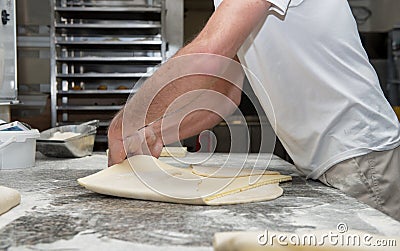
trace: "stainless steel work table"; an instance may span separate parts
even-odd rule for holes
[[[124,199],[96,194],[85,189],[77,184],[76,179],[86,176],[106,167],[106,154],[94,154],[93,156],[77,159],[52,159],[37,155],[36,167],[22,170],[0,171],[0,184],[19,190],[22,196],[22,201],[20,205],[4,215],[0,216],[0,250],[145,250],[212,250],[212,240],[214,233],[228,231],[270,230],[286,232],[294,232],[300,230],[318,230],[335,229],[338,223],[346,223],[349,229],[360,230],[375,234],[392,236],[400,233],[400,223],[381,213],[335,190],[313,181],[307,181],[302,177],[294,176],[292,182],[283,183],[284,195],[274,201],[227,206],[195,206]],[[271,169],[278,170],[285,174],[295,174],[294,166],[274,156],[270,164]],[[216,165],[223,163],[228,155],[216,154],[206,163]],[[233,162],[240,163],[247,156],[243,154],[232,154]],[[257,155],[248,155],[246,165],[253,165],[256,161]],[[269,155],[262,155],[261,160],[257,161],[257,166],[265,166]],[[163,158],[168,163],[180,166],[171,158]]]

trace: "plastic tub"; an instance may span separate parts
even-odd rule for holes
[[[39,131],[35,129],[27,131],[4,131],[0,132],[0,170],[26,168],[33,167],[35,164],[36,138],[40,137]]]

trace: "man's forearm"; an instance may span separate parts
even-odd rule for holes
[[[241,93],[241,86],[237,87],[222,80],[218,80],[210,90],[202,91],[201,95],[196,94],[200,91],[193,91],[186,95],[197,97],[196,100],[176,112],[171,112],[169,110],[176,111],[174,104],[173,104],[166,110],[167,116],[163,119],[151,125],[152,130],[161,138],[165,145],[196,135],[205,130],[211,128],[217,124],[235,111],[240,103]]]
[[[209,91],[213,91],[221,93],[232,99],[229,95],[233,95],[231,89],[237,89],[235,93],[240,93],[244,74],[240,64],[234,60],[216,55],[200,54],[191,54],[193,55],[177,57],[171,59],[156,71],[152,77],[148,79],[136,94],[127,102],[124,112],[125,123],[129,125],[126,129],[128,134],[148,124],[165,117],[182,109],[189,110],[191,112],[206,103],[215,102],[214,106],[217,113],[221,110],[224,114],[224,102],[220,99],[199,99],[202,95]],[[237,99],[238,94],[235,94],[235,99]]]

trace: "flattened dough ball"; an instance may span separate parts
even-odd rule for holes
[[[19,192],[13,189],[2,186],[0,186],[0,215],[8,211],[19,204],[21,200],[21,196],[20,196]]]
[[[237,169],[232,169],[233,173],[229,174],[228,167],[220,177],[211,176],[203,177],[208,172],[212,172],[208,167],[206,171],[196,170],[203,175],[199,175],[190,168],[178,168],[167,164],[151,156],[138,155],[130,158],[121,163],[89,176],[82,178],[78,180],[79,184],[92,191],[103,194],[121,197],[146,200],[187,204],[208,205],[216,205],[235,204],[269,200],[274,199],[282,195],[283,191],[279,186],[279,182],[292,180],[290,176],[285,176],[275,172],[260,175],[257,177],[243,174],[252,172],[247,171],[241,172],[237,178]]]

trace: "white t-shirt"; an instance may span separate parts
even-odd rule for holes
[[[344,160],[374,151],[380,151],[392,149],[400,145],[400,129],[398,120],[386,99],[380,87],[378,78],[361,43],[356,24],[347,0],[268,0],[273,4],[272,11],[261,28],[251,34],[238,53],[241,63],[252,71],[256,77],[247,74],[251,85],[273,126],[276,133],[296,165],[309,178],[316,179],[331,167]],[[215,0],[215,6],[219,5],[223,0]],[[275,114],[276,124],[273,124]]]

